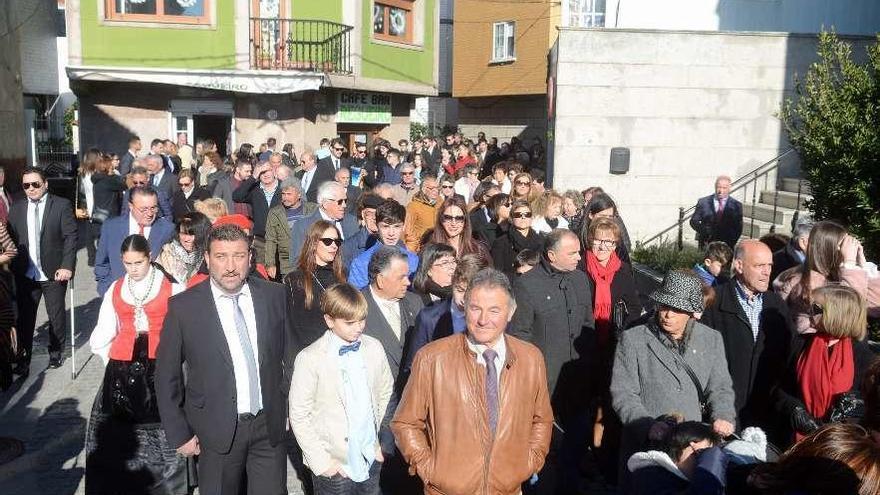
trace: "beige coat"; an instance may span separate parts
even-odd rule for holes
[[[317,475],[325,472],[335,461],[345,465],[347,458],[347,422],[344,395],[338,363],[329,353],[333,333],[328,330],[323,336],[300,352],[295,359],[293,375],[289,397],[289,415],[292,428],[297,441],[303,452],[304,463]],[[378,432],[393,390],[393,379],[383,347],[376,339],[362,334],[359,352],[363,353],[370,385],[375,424]],[[378,439],[375,448],[379,449]]]
[[[812,327],[809,305],[805,302],[801,285],[802,273],[802,266],[795,266],[781,273],[773,283],[773,288],[788,305],[790,314],[798,333],[813,333],[817,330]],[[880,316],[880,277],[871,275],[868,270],[858,267],[847,267],[841,266],[840,271],[841,283],[855,289],[860,295],[866,299],[869,315],[873,317]],[[825,276],[818,272],[812,271],[810,277],[810,288],[814,290],[827,284]]]

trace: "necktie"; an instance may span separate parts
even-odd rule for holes
[[[360,340],[355,342],[347,345],[341,346],[339,350],[339,356],[342,356],[349,352],[357,352],[361,344]]]
[[[258,389],[259,377],[255,355],[248,331],[247,323],[238,302],[239,294],[232,296],[224,296],[232,300],[235,325],[242,351],[244,355],[249,383],[251,413],[256,414],[259,410],[259,404]]]
[[[333,159],[334,169],[338,171],[339,169],[339,163],[338,159],[335,158]]]
[[[0,220],[5,220],[8,215],[8,206],[6,194],[2,187],[0,187]]]
[[[139,231],[139,235],[144,236],[144,226],[142,225],[138,225]]]
[[[397,301],[387,302],[386,305],[388,319],[388,323],[391,328],[399,340],[401,337],[401,319],[399,311],[399,304]]]
[[[158,179],[158,175],[155,175],[155,174],[151,176],[151,182],[154,187],[158,186],[159,181]]]
[[[34,205],[33,223],[35,243],[34,249],[35,259],[34,261],[38,268],[42,269],[41,264],[40,244],[41,242],[41,228],[40,205],[40,200],[30,200]]]
[[[486,362],[486,400],[489,423],[491,429],[494,434],[497,426],[499,410],[498,409],[498,385],[495,361],[497,354],[493,349],[487,349],[483,352],[483,356]]]
[[[718,209],[716,212],[716,221],[720,221],[723,215],[723,213],[726,201],[725,199],[719,199],[719,204]]]

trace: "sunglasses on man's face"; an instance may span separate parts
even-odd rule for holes
[[[26,190],[31,188],[38,189],[42,187],[43,183],[38,181],[34,182],[23,182],[22,185],[23,189]]]
[[[320,238],[320,240],[324,245],[328,247],[332,244],[334,244],[338,247],[342,245],[342,240],[338,238]]]
[[[515,212],[511,214],[511,217],[515,219],[525,219],[532,218],[532,213],[527,211],[523,212]]]
[[[327,199],[326,201],[335,203],[339,206],[346,205],[348,200],[346,198],[342,198],[340,199],[335,200],[333,199]]]

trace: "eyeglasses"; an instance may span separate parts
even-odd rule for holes
[[[607,248],[616,248],[617,242],[613,240],[609,240],[593,239],[591,244],[596,247]]]
[[[824,307],[818,304],[812,304],[811,309],[811,315],[816,316],[822,315],[824,311]]]
[[[515,184],[517,186],[528,186],[532,183],[525,181],[516,181]]]
[[[401,175],[407,176],[414,175],[414,172],[410,171],[411,172],[401,172]]]
[[[145,207],[137,208],[136,210],[141,213],[144,214],[152,212],[156,212],[160,209],[159,208],[158,206],[154,206],[150,207]]]
[[[343,242],[341,239],[337,238],[320,238],[320,242],[322,242],[325,246],[329,247],[331,244],[335,244],[337,247],[341,246],[342,242]]]
[[[338,151],[340,152],[344,151],[344,148],[338,147],[334,147],[333,149],[334,151]]]
[[[448,260],[439,261],[432,264],[432,267],[437,268],[443,268],[447,269],[451,268],[454,269],[457,265],[457,261],[453,259],[446,259]]]
[[[179,185],[182,187],[188,187],[192,185],[192,182],[179,182]]]
[[[327,199],[324,201],[334,202],[338,205],[341,206],[347,204],[347,200],[348,201],[346,198],[342,198],[340,199],[335,199],[337,200],[331,199]]]
[[[22,185],[23,189],[27,190],[31,188],[38,189],[42,187],[43,183],[38,181],[36,182],[23,182]]]
[[[462,215],[451,215],[443,214],[441,218],[445,222],[464,222],[465,217]]]
[[[532,212],[526,211],[524,212],[516,212],[511,214],[511,217],[517,219],[529,219],[533,217]]]

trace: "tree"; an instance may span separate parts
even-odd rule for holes
[[[866,251],[875,257],[880,254],[880,38],[866,49],[866,63],[853,62],[851,45],[832,33],[820,33],[818,48],[819,61],[812,64],[803,80],[796,80],[795,98],[784,101],[780,115],[791,143],[800,155],[804,177],[810,182],[813,199],[806,205],[816,219],[833,219],[843,222],[853,234],[862,239]]]

